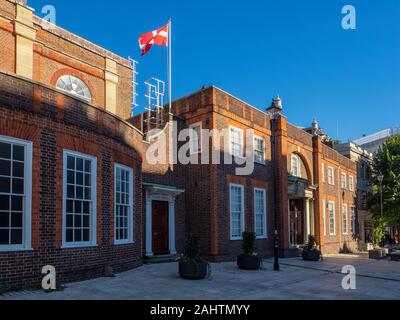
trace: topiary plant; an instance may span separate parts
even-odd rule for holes
[[[314,236],[310,235],[308,241],[307,245],[305,249],[307,251],[317,251],[317,245],[316,240]]]
[[[179,260],[181,261],[188,262],[196,263],[197,262],[203,262],[203,260],[200,256],[199,243],[199,239],[197,235],[191,234],[188,238],[185,244],[184,251],[184,253]]]
[[[256,233],[252,232],[243,232],[242,237],[243,235],[243,239],[242,248],[244,252],[244,254],[253,256],[257,255],[256,250]]]

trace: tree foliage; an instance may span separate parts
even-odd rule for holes
[[[388,139],[375,155],[373,160],[372,167],[373,172],[372,179],[372,189],[369,200],[369,203],[375,219],[376,224],[385,225],[400,224],[400,135],[398,135]],[[380,193],[380,185],[377,176],[381,174],[385,177],[382,184],[383,190],[383,217],[381,216]]]

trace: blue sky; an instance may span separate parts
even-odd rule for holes
[[[58,25],[116,53],[125,57],[130,56],[140,61],[139,69],[141,86],[139,92],[143,96],[145,88],[143,82],[153,76],[166,80],[166,48],[154,47],[149,54],[142,58],[137,43],[138,35],[164,25],[169,17],[173,18],[174,99],[196,91],[204,85],[216,85],[262,110],[269,105],[273,96],[279,93],[284,101],[284,112],[290,122],[300,126],[309,126],[314,116],[331,136],[345,141],[386,128],[400,125],[400,0],[290,0],[226,1],[214,0],[192,1],[175,0],[129,1],[28,0],[29,5],[35,9],[40,17],[43,5],[50,4],[56,7]],[[352,4],[357,9],[357,30],[342,30],[342,6]],[[145,104],[141,98],[141,108]]]

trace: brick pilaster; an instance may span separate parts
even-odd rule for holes
[[[313,183],[319,187],[317,189],[314,193],[315,202],[314,203],[315,230],[315,235],[318,243],[321,247],[324,243],[323,232],[324,225],[323,227],[323,199],[322,195],[323,191],[322,171],[322,161],[323,155],[322,140],[318,135],[313,138],[313,161],[314,179]]]

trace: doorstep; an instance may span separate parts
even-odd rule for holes
[[[144,263],[147,264],[152,264],[169,263],[174,262],[178,259],[178,255],[174,254],[175,255],[155,255],[157,256],[147,257],[147,255],[144,259]]]

